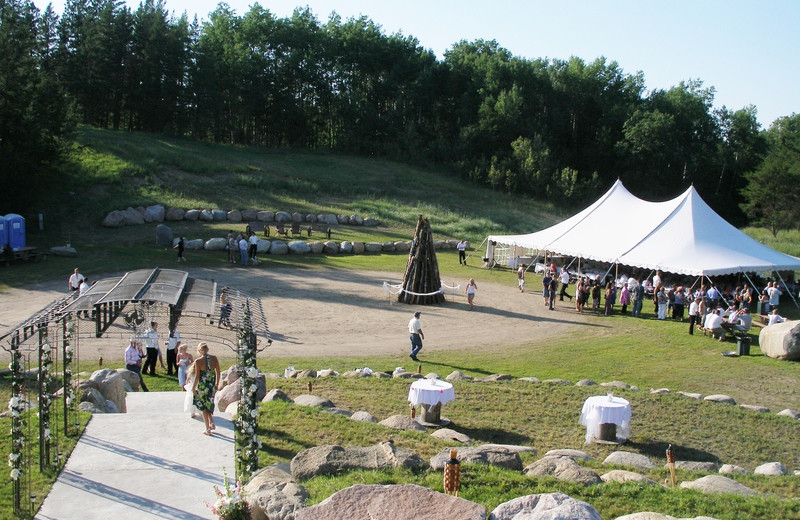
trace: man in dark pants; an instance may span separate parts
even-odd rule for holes
[[[178,349],[181,344],[181,337],[176,327],[170,333],[167,343],[167,371],[168,375],[173,375],[173,368],[176,375],[177,373],[177,364],[176,362]]]
[[[144,333],[144,337],[146,346],[146,359],[143,370],[143,373],[147,374],[149,369],[149,375],[155,375],[155,368],[159,353],[158,334],[157,329],[158,323],[153,320],[150,324],[150,328]]]
[[[414,313],[414,317],[410,320],[408,325],[411,344],[411,349],[410,358],[415,361],[419,361],[416,356],[423,347],[422,340],[424,336],[419,319],[421,312],[418,311]]]

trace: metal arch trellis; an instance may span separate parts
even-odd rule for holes
[[[30,412],[26,413],[27,402],[25,392],[28,385],[26,375],[32,372],[34,354],[38,362],[36,373],[39,408],[39,469],[52,468],[59,470],[66,461],[60,449],[61,436],[70,435],[70,414],[74,412],[75,399],[72,372],[73,363],[80,361],[79,338],[140,336],[151,321],[164,317],[166,306],[156,301],[113,301],[109,306],[95,305],[89,308],[95,314],[86,328],[79,326],[79,314],[88,308],[67,308],[77,300],[74,294],[55,301],[0,337],[0,347],[11,354],[12,396],[9,405],[12,415],[12,444],[8,459],[14,486],[14,511],[17,518],[31,518],[36,510],[35,497],[31,492],[30,461],[32,449],[28,440],[33,437]],[[235,423],[237,480],[245,480],[257,470],[260,445],[257,426],[258,410],[256,395],[258,372],[256,362],[257,354],[272,343],[261,301],[238,291],[224,288],[233,303],[228,328],[182,333],[182,337],[202,339],[212,338],[236,352],[242,384],[238,415]],[[54,396],[52,378],[58,368],[61,353],[63,400],[63,422],[49,410]],[[170,330],[183,318],[198,318],[208,325],[215,325],[211,314],[184,313],[169,306]],[[123,326],[110,328],[114,321],[129,304],[128,312],[122,316]],[[53,349],[51,345],[60,345],[61,349]],[[216,289],[211,296],[216,301]]]
[[[27,391],[34,389],[37,396],[38,448],[39,470],[54,469],[58,470],[65,461],[61,455],[62,436],[68,434],[70,408],[74,402],[71,381],[73,353],[70,341],[73,330],[72,317],[59,312],[75,298],[71,295],[53,302],[7,333],[0,337],[0,342],[7,342],[8,346],[0,345],[11,357],[10,368],[12,380],[12,390],[9,405],[12,420],[11,435],[11,450],[8,457],[13,485],[13,500],[15,516],[19,518],[32,517],[36,507],[36,497],[31,491],[31,472],[26,469],[30,467],[33,448],[33,424],[32,399]],[[63,407],[53,409],[55,391],[53,375],[59,364],[59,352],[61,352],[63,375],[61,387],[62,391]],[[37,366],[35,388],[28,376],[33,370],[34,358]],[[57,419],[60,412],[63,418],[63,423]],[[53,348],[60,343],[61,349]]]

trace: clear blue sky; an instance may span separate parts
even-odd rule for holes
[[[440,59],[445,51],[460,40],[493,39],[517,57],[567,59],[574,55],[588,62],[600,56],[616,61],[626,73],[644,72],[647,89],[666,89],[688,79],[702,79],[705,87],[716,87],[715,105],[737,110],[751,104],[757,106],[759,122],[766,128],[777,118],[800,112],[800,0],[680,0],[658,1],[636,0],[459,0],[407,0],[400,2],[377,0],[261,0],[260,4],[279,17],[288,17],[297,6],[309,6],[320,21],[325,22],[334,10],[344,19],[364,15],[381,26],[386,34],[398,32],[416,37],[424,48],[432,49]],[[216,0],[165,0],[167,9],[180,16],[184,11],[203,20],[219,4]],[[240,15],[245,14],[254,0],[231,0],[227,3]],[[63,0],[54,0],[53,5],[58,14],[63,10]],[[133,10],[139,5],[139,0],[127,0]],[[44,6],[46,0],[36,0],[37,5]]]

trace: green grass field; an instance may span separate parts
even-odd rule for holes
[[[409,240],[418,213],[430,218],[436,238],[467,238],[476,247],[487,234],[532,231],[551,225],[579,208],[555,209],[540,203],[479,188],[449,172],[377,159],[220,146],[143,134],[119,133],[83,128],[64,168],[65,179],[81,196],[42,196],[45,225],[40,233],[29,219],[28,242],[43,248],[70,242],[81,252],[77,262],[85,274],[98,275],[161,265],[167,253],[155,246],[155,224],[113,229],[100,228],[99,221],[109,210],[159,203],[170,206],[352,213],[378,218],[383,226],[374,229],[339,227],[336,240]],[[663,483],[666,444],[677,446],[678,458],[737,464],[750,469],[763,462],[782,461],[790,471],[800,468],[800,422],[774,415],[785,407],[800,411],[800,364],[763,357],[755,343],[750,358],[721,357],[719,344],[707,338],[687,336],[684,325],[614,316],[591,318],[603,322],[602,330],[539,339],[522,337],[520,343],[486,351],[479,345],[424,356],[423,373],[435,372],[444,377],[454,369],[477,377],[494,373],[599,382],[618,380],[640,387],[640,391],[614,390],[631,401],[634,417],[630,442],[623,448],[650,456],[657,466],[645,476]],[[800,518],[800,477],[735,476],[736,480],[762,493],[758,498],[720,497],[657,486],[606,484],[584,487],[549,479],[536,479],[506,470],[467,465],[464,469],[462,496],[491,508],[509,499],[531,493],[560,491],[594,505],[606,519],[637,511],[657,511],[677,517],[705,515],[721,519],[760,518]],[[447,406],[444,414],[453,421],[453,428],[471,436],[474,441],[533,445],[541,454],[553,448],[582,448],[595,459],[585,464],[601,474],[607,469],[600,464],[612,447],[583,444],[583,429],[577,423],[582,401],[604,389],[511,382],[494,383],[456,383],[457,400]],[[259,423],[264,448],[260,455],[262,464],[288,461],[300,450],[323,443],[370,445],[392,436],[396,444],[428,458],[447,445],[425,434],[397,432],[322,412],[275,403],[263,405]],[[314,392],[349,410],[367,410],[378,418],[407,413],[407,381],[333,378],[314,381]],[[407,259],[402,253],[355,256],[268,257],[259,268],[342,269],[401,272]],[[441,491],[440,473],[354,472],[305,482],[315,503],[354,483],[416,483]],[[65,280],[77,260],[51,256],[47,261],[0,268],[0,291],[46,281]],[[296,368],[331,368],[343,372],[360,365],[391,372],[397,361],[391,358],[360,355],[351,357],[291,359]],[[742,403],[769,406],[771,413],[748,412],[736,406],[696,401],[675,395],[680,390],[705,394],[725,393]],[[194,239],[225,235],[227,224],[172,223],[174,232]],[[780,233],[775,241],[764,230],[746,229],[749,234],[782,251],[798,255],[796,234]],[[223,254],[188,251],[193,266],[227,269]],[[437,254],[443,279],[460,278],[455,250]],[[478,281],[515,285],[508,271],[469,270]],[[268,380],[292,396],[305,392],[305,381]],[[282,373],[287,361],[270,359],[267,351],[259,361],[260,370]],[[36,495],[43,496],[55,476],[34,471]],[[0,489],[0,518],[10,518],[10,485]],[[0,446],[9,447],[9,418],[0,418]],[[170,389],[174,385],[164,377],[147,380],[151,389]],[[0,398],[9,399],[9,381],[0,378]],[[649,388],[669,387],[671,395],[651,396]],[[698,474],[679,472],[679,480],[697,479]],[[82,371],[97,368],[86,363]],[[536,458],[526,454],[525,464]]]

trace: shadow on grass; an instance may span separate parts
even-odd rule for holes
[[[719,463],[720,461],[718,457],[709,452],[691,447],[673,444],[676,460],[702,462],[710,462]],[[662,458],[666,457],[666,451],[670,443],[665,442],[655,441],[641,443],[629,440],[624,444],[637,452],[647,456]]]
[[[456,428],[461,433],[469,437],[476,442],[498,444],[506,444],[532,446],[534,441],[529,437],[497,428],[470,428],[466,426],[451,423],[447,428]]]
[[[425,365],[431,365],[438,366],[447,367],[463,372],[469,372],[490,375],[494,373],[481,368],[469,367],[465,367],[456,365],[425,360]]]

